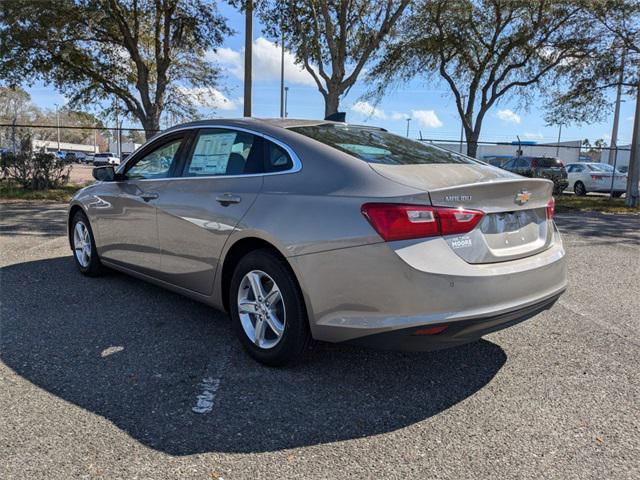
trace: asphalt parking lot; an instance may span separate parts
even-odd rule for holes
[[[418,355],[317,344],[300,364],[288,369],[268,369],[257,364],[241,351],[225,315],[193,301],[114,272],[93,280],[77,274],[65,236],[66,205],[0,204],[0,479],[42,478],[228,478],[640,478],[640,217],[591,214],[560,215],[557,219],[568,253],[570,288],[554,307],[533,319],[464,347]],[[199,401],[205,413],[194,413]]]

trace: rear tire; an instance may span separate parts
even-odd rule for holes
[[[578,196],[582,196],[586,195],[587,191],[585,186],[582,182],[578,181],[574,184],[574,193]]]
[[[82,211],[78,211],[73,218],[71,226],[71,240],[73,251],[73,257],[76,265],[80,272],[84,275],[92,277],[100,275],[104,269],[98,256],[94,237],[90,223],[86,215]]]
[[[231,280],[229,299],[229,309],[234,329],[244,349],[257,361],[267,366],[282,366],[298,358],[306,349],[311,338],[306,310],[303,298],[295,277],[286,263],[269,249],[261,249],[251,252],[241,259],[236,267]]]

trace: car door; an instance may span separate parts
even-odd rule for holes
[[[159,191],[160,196],[157,201],[159,238],[162,252],[160,278],[172,284],[206,295],[211,294],[218,261],[226,240],[256,199],[262,187],[264,166],[263,140],[260,136],[246,131],[230,128],[206,128],[198,131],[176,177]]]
[[[103,259],[149,275],[157,276],[160,269],[160,247],[158,237],[157,212],[156,203],[164,184],[173,174],[185,144],[186,132],[161,137],[132,157],[119,172],[123,175],[123,180],[104,183],[97,202],[93,204],[100,235],[100,254]]]

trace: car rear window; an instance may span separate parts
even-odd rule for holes
[[[602,172],[606,172],[610,173],[614,170],[612,166],[608,164],[589,164],[588,167],[591,171]],[[616,173],[621,173],[617,170],[616,168]]]
[[[541,157],[543,158],[536,158],[536,162],[538,167],[543,168],[547,168],[560,167],[561,163],[559,159],[553,158],[547,158]]]
[[[359,126],[327,124],[309,126],[291,127],[291,130],[337,149],[369,163],[396,165],[470,163],[479,163],[470,158],[427,144],[389,133],[383,130]]]

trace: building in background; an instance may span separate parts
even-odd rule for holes
[[[480,144],[477,151],[477,159],[489,163],[499,165],[514,157],[520,156],[537,157],[550,157],[559,158],[565,165],[569,163],[577,162],[581,160],[581,146],[582,142],[578,140],[555,143],[549,143],[539,144],[533,141],[514,141],[510,143]],[[466,152],[466,144],[463,143],[462,149],[460,143],[446,142],[439,142],[435,141],[434,144],[443,148],[456,152]]]

